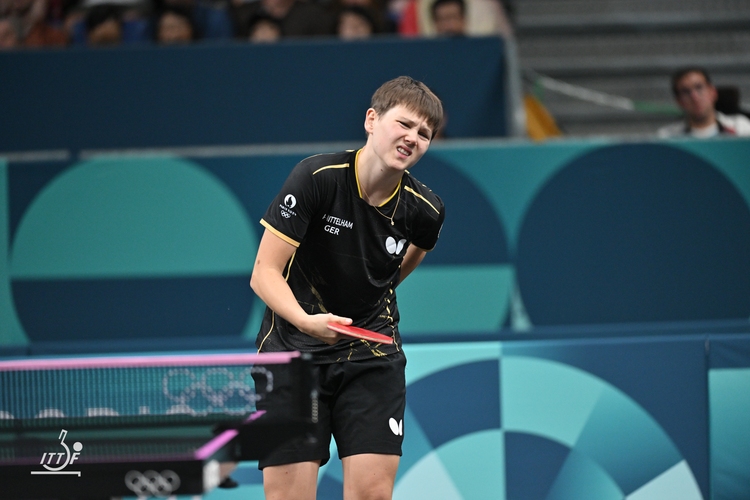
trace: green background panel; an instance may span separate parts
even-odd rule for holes
[[[0,346],[5,345],[23,346],[28,344],[28,340],[24,331],[18,320],[13,303],[11,288],[9,250],[9,213],[7,201],[9,196],[8,187],[8,175],[6,162],[0,157]]]
[[[466,265],[464,266],[425,266],[417,268],[397,289],[399,309],[401,313],[400,330],[405,339],[418,334],[449,334],[496,331],[504,324],[507,315],[510,295],[513,285],[513,269],[506,265]]]
[[[501,344],[496,342],[446,343],[424,344],[411,344],[407,342],[404,347],[404,351],[407,357],[406,378],[408,384],[413,383],[433,373],[461,365],[479,361],[499,359],[501,352]],[[466,381],[467,387],[472,384],[472,381]]]
[[[573,448],[586,424],[589,417],[606,387],[604,383],[587,373],[564,364],[539,359],[516,356],[505,356],[501,365],[502,421],[505,429],[543,436]]]
[[[748,472],[750,465],[750,368],[731,368],[729,369],[713,369],[709,371],[710,420],[712,477],[712,490],[714,500],[727,500],[741,498],[747,498],[750,493],[750,476]]]
[[[683,460],[656,478],[626,497],[627,500],[701,500],[703,497],[688,465],[686,461]]]
[[[259,240],[243,209],[228,189],[199,166],[182,159],[162,157],[154,158],[133,158],[120,157],[91,160],[67,170],[44,189],[29,208],[19,227],[13,247],[12,278],[85,278],[235,274],[250,272]]]
[[[547,500],[621,500],[624,494],[601,465],[584,454],[573,450],[569,455],[551,489]]]
[[[417,463],[398,481],[394,494],[394,500],[409,500],[421,498],[448,499],[463,500],[488,498],[504,500],[505,496],[503,437],[501,430],[494,430],[474,433],[452,441],[426,455]]]

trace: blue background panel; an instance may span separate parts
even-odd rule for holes
[[[132,46],[98,50],[75,49],[63,51],[0,52],[0,109],[4,110],[0,128],[0,152],[62,149],[76,151],[89,149],[264,144],[359,140],[364,136],[363,121],[372,93],[385,81],[404,74],[423,81],[440,96],[450,117],[444,132],[451,137],[495,137],[507,135],[505,45],[499,37],[432,40],[403,40],[396,37],[342,44],[338,40],[284,41],[274,44],[219,43],[185,47]],[[466,92],[466,75],[471,75],[471,92]]]

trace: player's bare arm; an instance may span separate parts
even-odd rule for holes
[[[295,247],[267,230],[263,234],[258,250],[250,284],[255,293],[278,315],[291,323],[300,331],[331,345],[336,343],[340,338],[339,334],[328,329],[327,324],[331,322],[347,325],[352,323],[351,319],[329,314],[308,315],[301,307],[294,296],[283,275],[285,267],[295,251]]]

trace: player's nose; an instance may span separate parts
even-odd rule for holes
[[[417,140],[417,132],[414,128],[410,128],[407,132],[405,139],[408,145],[412,146],[416,144]]]

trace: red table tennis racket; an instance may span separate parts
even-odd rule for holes
[[[327,325],[330,330],[352,337],[385,344],[393,344],[393,338],[385,335],[362,328],[334,323],[328,323]]]

